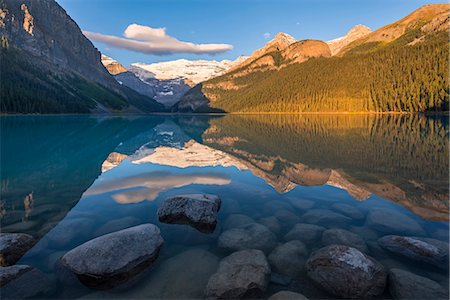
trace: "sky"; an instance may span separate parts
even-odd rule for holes
[[[279,32],[285,32],[297,39],[318,39],[326,41],[343,35],[356,24],[363,24],[374,30],[402,18],[421,6],[430,3],[445,3],[445,1],[438,2],[415,0],[276,0],[56,0],[77,23],[83,31],[100,51],[127,66],[135,62],[149,63],[179,59],[196,59],[219,60],[226,59],[233,60],[242,55],[248,55],[265,44]]]

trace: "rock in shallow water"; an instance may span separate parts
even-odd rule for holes
[[[0,276],[1,298],[4,299],[44,298],[52,292],[54,288],[54,283],[42,272],[28,265],[13,265],[15,266],[4,267],[0,268]]]
[[[441,241],[427,238],[412,237],[408,237],[393,235],[389,235],[383,237],[378,240],[379,245],[383,248],[391,252],[418,262],[422,262],[442,269],[448,268],[449,251],[448,244]]]
[[[332,245],[318,250],[311,255],[306,264],[308,277],[328,292],[339,297],[346,298],[370,298],[382,294],[384,290],[386,282],[386,273],[383,266],[378,262],[354,248],[342,245]]]
[[[444,288],[434,281],[424,277],[399,269],[391,269],[389,273],[389,290],[392,296],[396,299],[431,299],[435,300],[442,299],[449,299],[447,293]]]
[[[310,224],[297,224],[285,235],[284,239],[287,241],[294,240],[299,240],[306,243],[310,243],[318,240],[322,237],[322,233],[327,229],[321,226]]]
[[[0,267],[9,266],[15,264],[36,242],[36,241],[31,235],[19,233],[0,233]]]
[[[366,221],[366,225],[378,231],[388,234],[396,234],[417,235],[421,236],[426,234],[423,229],[416,221],[409,217],[404,214],[395,211],[391,209],[381,208],[377,208],[370,211],[367,217]]]
[[[340,213],[357,221],[363,220],[365,216],[364,215],[359,209],[351,205],[343,203],[335,203],[330,207],[334,210]]]
[[[269,297],[268,300],[309,300],[304,295],[297,293],[289,291],[281,291]]]
[[[306,247],[302,242],[297,240],[294,240],[278,246],[272,251],[268,257],[268,260],[272,268],[272,271],[294,278],[296,277],[303,271],[306,260],[308,256],[308,251]]]
[[[182,195],[166,199],[158,209],[158,217],[160,222],[178,224],[188,224],[202,232],[213,232],[217,223],[217,214],[221,205],[221,201],[219,197],[215,195],[203,194],[190,194],[188,195]]]
[[[228,230],[224,232],[219,236],[218,243],[218,247],[231,251],[241,250],[246,249],[256,249],[261,250],[267,253],[275,247],[277,240],[275,236],[268,228],[263,225],[256,223],[250,223],[252,224],[243,225],[239,227]]]
[[[127,281],[132,277],[146,268],[158,257],[160,249],[164,242],[160,234],[159,228],[152,224],[143,224],[99,237],[85,243],[68,252],[60,259],[61,265],[69,270],[77,276],[81,282],[92,288],[107,289]]]
[[[263,252],[259,250],[250,249],[252,250],[244,250],[236,252],[228,256],[221,260],[219,267],[216,273],[212,275],[208,282],[205,292],[207,298],[220,299],[260,298],[267,288],[270,277],[270,267]]]
[[[329,227],[339,227],[347,225],[351,223],[352,219],[341,214],[332,211],[327,209],[313,209],[306,212],[301,218],[303,223],[309,223]]]
[[[223,228],[226,229],[235,228],[244,225],[252,223],[255,223],[255,220],[252,218],[245,215],[239,214],[232,214],[228,216],[223,224]]]
[[[358,235],[349,231],[341,229],[330,229],[323,232],[322,237],[322,244],[325,245],[334,245],[332,244],[344,245],[358,249],[362,252],[366,253],[368,252],[368,248],[364,240]]]

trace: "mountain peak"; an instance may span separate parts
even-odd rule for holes
[[[359,24],[350,29],[346,35],[347,36],[358,34],[363,34],[363,35],[367,34],[371,32],[371,29],[365,25]]]
[[[276,42],[286,44],[291,44],[295,42],[297,40],[290,35],[283,32],[278,32],[275,36],[269,43],[272,42]]]
[[[327,44],[329,45],[331,52],[332,56],[336,54],[347,45],[358,39],[362,38],[362,37],[366,36],[372,32],[370,28],[364,25],[360,24],[358,24],[350,29],[347,33],[347,34],[341,37],[328,41]]]

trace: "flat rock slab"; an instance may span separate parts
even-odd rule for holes
[[[413,235],[417,235],[421,236],[426,234],[425,233],[422,227],[415,220],[404,214],[391,209],[381,208],[377,208],[370,211],[367,217],[366,221],[366,225],[380,232],[387,234]]]
[[[32,248],[36,241],[31,235],[19,233],[0,233],[0,266],[2,267],[9,266],[14,264],[31,248]]]
[[[409,272],[404,270],[398,269],[391,269],[389,273],[389,290],[392,296],[396,299],[427,299],[440,300],[449,299],[448,294],[444,288],[436,282],[432,280]]]
[[[359,235],[349,231],[342,229],[330,229],[323,232],[322,237],[322,244],[326,246],[335,244],[340,245],[344,245],[358,249],[362,252],[367,253],[368,249],[366,242]]]
[[[261,250],[267,253],[275,247],[277,240],[275,236],[268,228],[263,225],[256,223],[250,223],[252,224],[243,225],[237,228],[230,229],[224,232],[219,236],[218,243],[218,247],[230,251],[234,251],[248,249],[256,249]]]
[[[311,255],[306,264],[306,268],[308,277],[328,292],[342,298],[371,298],[382,294],[385,288],[387,276],[383,266],[378,262],[354,248],[342,245],[332,245],[320,249]]]
[[[73,249],[65,254],[60,260],[61,265],[69,270],[76,275],[81,282],[88,286],[93,288],[104,289],[110,288],[127,281],[135,275],[147,268],[158,257],[160,249],[164,242],[158,227],[152,224],[144,224],[105,235],[89,241]]]
[[[308,300],[308,298],[301,294],[289,291],[281,291],[274,294],[267,299],[269,300]]]
[[[53,282],[43,273],[37,269],[27,265],[13,265],[15,266],[4,267],[0,268],[0,275],[1,297],[3,299],[14,299],[37,298],[44,298],[52,293],[55,287]]]
[[[221,201],[219,197],[215,195],[205,194],[191,194],[187,195],[181,195],[166,199],[158,209],[158,217],[160,222],[175,224],[187,224],[202,232],[209,233],[214,231],[217,223],[217,214],[221,205]]]
[[[266,290],[270,279],[270,267],[263,252],[259,250],[252,249],[235,252],[221,260],[219,267],[216,273],[212,275],[208,282],[205,292],[207,298],[214,299],[231,299],[254,298],[260,298]]]
[[[431,265],[442,269],[448,268],[449,252],[449,247],[448,243],[433,239],[416,237],[409,237],[393,235],[389,235],[383,237],[378,240],[378,244],[384,249],[396,254],[407,258],[416,261]]]

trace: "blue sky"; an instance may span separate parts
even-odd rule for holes
[[[424,4],[440,2],[413,0],[307,0],[303,1],[283,0],[262,1],[254,0],[131,0],[125,1],[113,0],[56,0],[79,25],[82,30],[108,37],[115,37],[125,39],[124,32],[131,23],[157,28],[165,28],[163,41],[173,41],[172,37],[180,41],[196,44],[224,44],[233,46],[232,50],[214,54],[206,53],[199,54],[189,53],[180,53],[168,54],[163,51],[156,55],[147,49],[146,53],[117,48],[94,40],[94,45],[102,52],[116,59],[126,66],[135,61],[148,63],[182,58],[191,59],[234,59],[240,55],[249,55],[253,51],[263,46],[270,39],[263,35],[268,32],[272,37],[279,31],[285,32],[298,39],[314,39],[329,40],[343,35],[356,24],[364,24],[373,30],[403,17]],[[132,38],[141,32],[134,31],[127,38]],[[223,50],[229,46],[215,46]],[[161,31],[154,31],[157,36]]]

